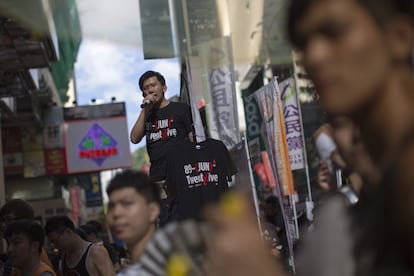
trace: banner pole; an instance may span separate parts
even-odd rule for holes
[[[251,166],[251,162],[249,149],[246,137],[244,133],[243,132],[242,139],[243,141],[244,139],[244,145],[247,159],[249,163],[248,167],[249,169],[249,175],[251,186],[253,199],[258,223],[259,230],[262,235],[262,229],[260,217],[260,213],[259,209],[257,193],[254,180],[253,173]]]

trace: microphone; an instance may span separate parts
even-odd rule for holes
[[[142,104],[139,106],[142,108],[144,108],[152,103],[151,101],[147,99],[148,100],[144,100]]]

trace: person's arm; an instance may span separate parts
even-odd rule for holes
[[[189,140],[190,142],[194,142],[195,141],[193,132],[189,132],[188,135]]]
[[[97,272],[96,276],[97,275],[104,276],[112,276],[116,274],[114,268],[112,261],[110,259],[108,254],[106,250],[102,250],[99,245],[93,245],[90,250],[90,253],[88,263],[90,263],[92,267],[93,265],[93,270]]]
[[[130,139],[132,143],[136,144],[140,142],[144,136],[145,134],[145,123],[146,119],[147,107],[146,107],[141,110],[141,111],[136,122],[133,127],[130,134]]]

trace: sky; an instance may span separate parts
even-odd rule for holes
[[[118,1],[108,0],[102,0],[98,2],[91,0],[76,0],[82,28],[83,37],[75,66],[75,70],[77,97],[77,105],[83,105],[90,104],[92,99],[96,99],[96,103],[110,103],[112,97],[116,97],[116,101],[124,101],[126,105],[128,132],[130,132],[141,110],[142,94],[137,83],[140,75],[148,70],[158,71],[165,76],[168,89],[166,94],[167,98],[178,94],[180,85],[179,76],[180,70],[177,58],[167,59],[144,60],[139,15],[139,0],[122,0]],[[131,152],[139,147],[144,146],[144,141],[136,145],[130,143]]]

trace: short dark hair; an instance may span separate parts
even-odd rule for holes
[[[150,71],[152,70],[148,71],[147,71],[143,74],[141,76],[138,83],[141,90],[142,92],[143,90],[143,83],[148,79],[155,76],[163,86],[167,84],[166,83],[164,76],[160,73],[155,71]]]
[[[146,199],[148,203],[155,202],[160,204],[160,195],[158,187],[155,183],[152,182],[148,176],[141,172],[130,170],[125,170],[115,175],[109,183],[106,190],[108,196],[110,196],[113,191],[124,188],[129,188],[129,187],[133,188],[141,195]]]
[[[4,204],[0,210],[0,220],[4,220],[6,216],[10,214],[14,214],[16,219],[34,219],[34,210],[32,206],[27,202],[25,200],[19,199],[13,199]]]
[[[23,219],[12,223],[7,227],[4,234],[4,238],[9,242],[9,241],[13,236],[20,235],[26,236],[31,242],[39,242],[39,246],[38,248],[39,256],[42,251],[42,247],[45,239],[45,237],[42,226],[36,221],[27,219]]]
[[[75,226],[73,222],[69,217],[65,216],[54,216],[47,220],[46,224],[45,225],[45,229],[46,235],[50,234],[52,232],[59,232],[63,231],[68,228],[69,230],[70,228],[73,232],[77,232]]]
[[[386,21],[396,15],[405,15],[414,20],[414,0],[353,0],[367,10],[381,27]],[[293,46],[300,46],[300,39],[297,35],[296,30],[298,22],[306,15],[313,2],[318,0],[291,0],[290,3],[287,14],[287,28],[288,36]]]
[[[86,235],[92,234],[92,233],[97,235],[98,233],[93,225],[89,224],[83,224],[85,225],[80,225],[82,226],[78,227],[84,231]]]
[[[101,232],[102,232],[103,228],[101,223],[98,221],[94,220],[90,220],[84,225],[89,227],[87,228],[92,230],[91,231],[86,233],[90,234],[88,233],[93,233],[97,234]]]

